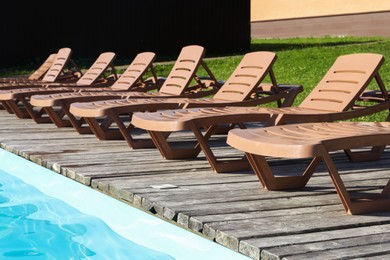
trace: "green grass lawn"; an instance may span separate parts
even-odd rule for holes
[[[304,98],[320,80],[338,56],[353,53],[378,53],[384,55],[385,59],[390,58],[390,38],[372,37],[323,37],[319,38],[270,39],[252,39],[251,44],[251,51],[271,51],[277,53],[277,60],[274,66],[274,71],[278,82],[288,84],[298,84],[303,85],[305,91],[297,97],[294,105],[299,104]],[[206,62],[211,70],[219,80],[226,80],[238,64],[244,53],[236,53],[229,56],[218,57],[206,52]],[[389,61],[385,60],[385,62],[380,71],[380,74],[386,86],[390,89],[390,66]],[[10,68],[6,69],[0,69],[0,75],[27,74],[32,72],[25,68]],[[171,63],[158,63],[156,69],[158,76],[166,76],[172,67]],[[358,120],[371,121],[385,120],[386,113],[379,114],[363,118]],[[89,64],[84,61],[76,61],[77,64]],[[206,73],[201,70],[197,75],[203,75]],[[29,67],[35,69],[32,62]],[[269,82],[269,77],[265,80]],[[373,83],[371,87],[376,87]]]
[[[385,62],[379,71],[383,81],[390,91],[390,38],[345,37],[341,38],[327,37],[325,38],[307,38],[285,39],[252,39],[251,51],[271,51],[277,53],[277,60],[274,66],[274,70],[276,77],[278,83],[295,84],[301,84],[304,88],[304,92],[300,94],[293,105],[298,105],[317,84],[328,70],[338,56],[353,53],[376,53],[384,55]],[[207,60],[207,63],[218,79],[226,79],[230,74],[238,63],[242,55],[239,56],[225,57],[219,60]],[[374,121],[385,120],[388,112],[357,119],[364,121]],[[376,88],[375,80],[369,87]]]

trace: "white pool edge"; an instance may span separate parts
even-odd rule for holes
[[[4,149],[0,149],[0,156],[1,168],[8,172],[12,172],[15,176],[36,187],[42,192],[48,195],[59,199],[76,208],[86,214],[97,216],[105,222],[115,231],[122,236],[139,244],[170,255],[178,259],[218,259],[222,258],[233,259],[249,259],[249,258],[237,252],[231,250],[215,242],[209,240],[199,235],[138,209],[98,191],[39,165]],[[90,203],[95,200],[100,203]],[[65,183],[67,188],[62,189]],[[27,171],[24,167],[28,167]]]

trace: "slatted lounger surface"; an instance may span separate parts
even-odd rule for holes
[[[41,80],[37,80],[17,82],[0,82],[0,90],[5,90],[21,88],[29,88],[33,86],[39,87],[46,86],[49,84],[56,84],[69,77],[68,73],[65,71],[68,69],[68,65],[71,60],[72,49],[64,47],[66,48],[61,48],[55,56],[50,67],[48,69]],[[73,78],[75,77],[70,77]]]
[[[185,109],[146,113],[135,113],[131,123],[136,127],[147,130],[164,158],[170,159],[189,158],[196,157],[202,149],[214,172],[229,172],[251,168],[246,160],[219,160],[214,154],[209,144],[209,139],[220,125],[230,125],[245,128],[248,123],[261,122],[266,126],[299,122],[313,122],[318,121],[322,122],[348,119],[370,114],[389,109],[390,105],[385,87],[379,75],[379,70],[384,61],[384,57],[379,54],[361,53],[339,56],[323,78],[298,107],[267,108],[263,107],[234,107]],[[192,131],[197,142],[194,146],[181,148],[174,148],[167,138],[169,132]],[[368,103],[360,104],[362,94],[373,79],[375,79],[381,91],[381,96],[376,96],[370,99],[368,97],[363,100]]]
[[[39,113],[29,113],[36,115],[32,118],[38,123],[51,121],[59,127],[66,126],[71,126],[69,119],[65,116],[72,116],[69,112],[69,106],[72,101],[93,100],[101,100],[118,98],[127,94],[131,91],[142,91],[144,92],[160,88],[163,81],[163,78],[158,78],[154,70],[153,63],[156,57],[156,54],[152,52],[144,52],[136,55],[136,56],[127,68],[111,86],[95,88],[78,88],[76,92],[54,92],[54,94],[38,95],[35,93],[45,93],[45,91],[29,92],[30,101],[29,102],[32,107],[39,107]],[[153,77],[145,79],[146,72],[151,71]],[[41,118],[45,116],[46,113],[49,116],[44,119]]]
[[[1,77],[0,79],[0,83],[10,83],[23,82],[27,82],[41,80],[53,63],[55,59],[56,55],[56,53],[51,53],[47,58],[40,66],[39,68],[34,71],[34,72],[27,76],[9,77]]]
[[[81,90],[79,89],[91,90],[98,87],[105,87],[112,84],[116,76],[115,69],[113,66],[113,62],[116,56],[114,52],[106,52],[99,55],[99,56],[91,66],[80,79],[73,83],[60,83],[56,82],[48,83],[44,86],[27,87],[5,90],[0,90],[0,101],[5,109],[10,113],[14,113],[18,118],[32,118],[39,120],[40,116],[39,112],[34,111],[29,102],[31,96],[38,93],[50,93],[73,92]],[[105,74],[104,74],[110,67],[114,75],[112,80],[106,79]],[[49,71],[45,77],[49,77]],[[47,117],[42,119],[47,120]]]
[[[151,57],[147,53],[139,54],[129,66],[126,71],[113,85],[108,91],[96,91],[92,92],[82,91],[75,93],[63,93],[47,95],[35,95],[31,97],[30,104],[33,106],[42,108],[50,117],[52,122],[60,127],[73,125],[79,133],[91,133],[89,129],[84,127],[80,127],[81,122],[77,119],[69,112],[70,104],[76,102],[82,102],[124,98],[145,98],[168,97],[200,97],[210,95],[215,93],[219,85],[216,79],[203,60],[205,51],[202,46],[191,45],[183,47],[171,71],[165,80],[157,79],[155,75],[154,81],[158,81],[158,84],[149,83],[144,81],[140,84],[138,81],[147,71],[146,65],[152,63]],[[196,74],[200,66],[204,67],[208,73],[208,78],[199,79]],[[157,92],[147,92],[145,91],[159,87]],[[195,85],[190,85],[193,80],[197,81]]]
[[[357,214],[381,211],[390,211],[390,180],[377,180],[378,184],[382,183],[383,186],[374,187],[364,186],[364,181],[358,186],[373,190],[381,190],[376,195],[368,190],[362,190],[359,196],[351,196],[332,158],[331,153],[338,150],[346,150],[349,156],[357,161],[378,159],[385,146],[390,144],[390,122],[377,123],[355,122],[343,122],[341,123],[307,123],[252,129],[233,129],[228,134],[227,143],[233,147],[246,153],[248,159],[264,188],[271,190],[295,189],[304,187],[316,169],[320,162],[324,163],[345,209],[349,214]],[[313,158],[311,162],[302,175],[292,176],[274,176],[268,161],[270,157],[295,158]],[[360,153],[354,158],[354,152],[350,149],[372,147],[371,151]],[[349,186],[350,190],[359,188]],[[355,164],[357,170],[359,165]]]
[[[125,138],[131,148],[151,147],[153,145],[150,139],[145,140],[139,139],[135,140],[132,135],[134,126],[123,116],[132,116],[133,112],[142,111],[151,111],[184,107],[217,107],[229,105],[236,106],[250,106],[274,102],[280,105],[290,105],[294,100],[297,94],[302,90],[302,86],[278,86],[274,75],[272,71],[272,66],[276,59],[276,54],[271,52],[253,52],[245,55],[235,70],[229,78],[212,98],[194,99],[195,98],[135,99],[123,99],[104,101],[77,103],[72,103],[70,107],[70,112],[74,115],[85,120],[95,135],[101,140],[119,138]],[[272,85],[261,86],[262,81],[269,74],[272,81]],[[114,122],[118,128],[110,128]]]

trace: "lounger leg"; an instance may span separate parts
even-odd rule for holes
[[[381,194],[384,196],[390,196],[390,179],[389,181],[383,190]]]
[[[257,155],[246,153],[248,160],[257,176],[265,189],[270,190],[281,190],[302,188],[305,187],[310,178],[321,161],[321,158],[315,157],[311,162],[302,175],[292,176],[275,176],[272,171],[269,165],[264,156]]]
[[[218,126],[214,126],[212,127],[207,127],[205,135],[203,135],[197,127],[193,127],[193,131],[197,141],[194,145],[190,147],[186,147],[174,148],[172,143],[171,145],[168,141],[169,132],[148,131],[155,145],[165,159],[183,159],[196,158],[199,154],[202,149],[201,144],[203,144],[205,155],[213,169],[217,172],[232,171],[243,168],[248,169],[249,165],[245,160],[243,163],[244,167],[235,161],[236,165],[240,167],[233,167],[232,164],[218,162],[213,153],[207,144],[207,141],[216,130],[220,130]]]
[[[113,120],[117,125],[118,127],[120,132],[130,148],[134,149],[147,148],[154,148],[155,146],[152,140],[150,139],[134,139],[132,136],[132,131],[135,127],[130,123],[127,127],[125,125],[118,114],[111,113],[109,117],[113,119]],[[131,122],[132,112],[130,115],[130,121]]]
[[[217,159],[210,147],[208,143],[209,138],[215,133],[220,133],[220,125],[215,125],[207,127],[201,127],[196,125],[196,123],[192,123],[194,124],[191,129],[197,141],[197,142],[193,147],[179,148],[174,148],[169,143],[167,139],[167,133],[161,132],[152,131],[148,131],[153,141],[160,152],[165,159],[183,159],[194,158],[198,156],[202,149],[204,153],[213,170],[218,173],[238,171],[247,170],[251,168],[245,157],[241,159],[229,160],[225,160],[221,161]],[[204,136],[200,130],[200,129],[206,129]],[[242,128],[247,128],[242,124],[237,124]]]
[[[338,194],[347,213],[354,215],[355,214],[360,214],[373,212],[384,211],[390,211],[390,195],[389,197],[390,189],[390,180],[387,184],[383,190],[382,193],[377,196],[371,196],[363,197],[363,196],[351,199],[335,166],[329,154],[325,153],[322,157],[325,164],[328,170],[334,185]]]
[[[58,127],[71,127],[73,126],[76,131],[80,134],[91,134],[92,130],[88,127],[84,127],[82,126],[85,121],[83,118],[77,119],[69,110],[70,104],[63,102],[62,101],[59,105],[60,109],[57,111],[52,107],[44,107],[43,109],[49,117],[54,124]],[[67,117],[67,119],[65,119],[65,114]]]
[[[8,100],[6,101],[2,101],[3,106],[8,110],[6,111],[11,111],[10,113],[14,114],[19,118],[23,119],[24,118],[31,118],[28,112],[24,109],[19,108],[19,104],[18,106],[19,100]]]
[[[78,121],[75,117],[69,110],[71,103],[63,100],[59,100],[58,107],[57,111],[54,107],[44,107],[45,112],[46,112],[51,119],[54,124],[58,127],[69,127],[73,126],[77,131],[78,133],[92,133],[89,128],[84,128],[89,130],[90,131],[82,132],[79,129],[83,121],[82,118],[78,124],[73,124],[73,123]],[[64,117],[67,116],[67,118]]]
[[[14,111],[8,106],[6,101],[1,101],[2,108],[6,110],[9,114],[14,114]]]
[[[90,127],[86,126],[83,126],[84,123],[88,124],[87,123],[85,119],[81,117],[82,118],[76,118],[69,110],[70,105],[66,106],[63,106],[63,110],[67,116],[68,118],[68,120],[75,130],[80,134],[91,134],[93,133]]]
[[[58,127],[67,127],[72,126],[68,120],[64,120],[63,118],[65,114],[61,111],[55,111],[54,108],[50,107],[44,107],[43,109],[54,124]]]
[[[122,134],[117,130],[112,131],[108,129],[108,126],[113,122],[111,118],[107,118],[103,120],[104,121],[99,123],[99,121],[95,118],[84,118],[85,122],[86,121],[90,128],[92,133],[94,133],[96,137],[100,140],[122,140],[123,138]]]
[[[250,169],[250,165],[244,156],[242,159],[230,160],[226,160],[222,161],[218,160],[212,151],[209,144],[208,145],[208,140],[214,132],[218,127],[217,125],[209,127],[204,136],[198,126],[194,123],[191,130],[192,130],[202,150],[211,166],[214,171],[218,173],[238,171],[248,170]]]
[[[19,118],[32,118],[35,122],[40,123],[49,123],[50,119],[46,117],[42,117],[43,110],[38,111],[34,111],[33,108],[29,102],[29,101],[22,97],[21,99],[9,100],[5,101],[7,107]],[[19,106],[18,102],[22,102],[22,106]]]
[[[42,117],[43,113],[44,115],[45,113],[42,108],[37,111],[34,111],[34,107],[30,104],[29,99],[30,98],[24,97],[22,94],[20,100],[21,101],[24,107],[24,108],[33,120],[37,123],[49,123],[51,122],[50,118],[46,117]]]
[[[332,160],[330,156],[326,152],[322,157],[326,167],[329,173],[333,183],[345,209],[348,213],[351,213],[351,200],[342,180],[337,170],[335,165]]]
[[[350,149],[344,150],[350,161],[355,162],[370,161],[379,160],[383,153],[385,148],[385,146],[378,146],[376,147],[372,147],[372,149],[370,151],[366,152],[352,152]]]
[[[183,159],[196,158],[200,152],[202,150],[201,149],[198,143],[193,147],[187,148],[174,148],[168,143],[167,139],[170,133],[163,132],[149,131],[148,131],[156,147],[157,147],[164,159]]]

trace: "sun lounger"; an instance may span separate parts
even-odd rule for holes
[[[41,80],[52,64],[56,56],[56,53],[54,53],[49,55],[45,61],[41,64],[41,66],[28,76],[24,76],[8,77],[1,77],[0,79],[0,83],[9,83],[22,82],[26,82],[38,80]]]
[[[277,84],[272,70],[272,66],[276,59],[276,54],[271,52],[253,52],[245,55],[235,70],[229,78],[212,98],[172,98],[134,99],[122,99],[92,102],[72,103],[70,107],[70,112],[77,117],[86,121],[89,127],[99,140],[124,138],[131,148],[151,147],[153,144],[150,139],[145,140],[141,139],[134,139],[132,133],[134,126],[128,121],[125,120],[127,115],[130,119],[134,112],[141,111],[153,111],[165,109],[171,109],[183,107],[217,107],[229,105],[234,106],[253,106],[267,103],[274,102],[281,106],[290,106],[298,93],[302,91],[302,86],[281,86]],[[267,75],[270,75],[273,84],[268,84],[260,85]],[[111,126],[118,127],[113,129]]]
[[[384,57],[379,54],[364,53],[339,56],[330,69],[319,83],[303,101],[299,106],[293,107],[272,108],[260,107],[242,107],[204,108],[173,110],[149,113],[135,113],[131,121],[134,126],[148,131],[154,142],[164,158],[168,159],[191,158],[196,157],[202,149],[214,172],[225,172],[242,170],[251,168],[245,159],[236,160],[221,160],[216,157],[209,144],[210,138],[220,125],[238,126],[245,129],[252,123],[261,123],[265,126],[277,125],[298,122],[326,122],[356,118],[389,109],[390,104],[385,87],[379,74],[379,70],[384,61]],[[190,147],[176,148],[167,138],[171,132],[192,131],[196,138],[196,144]],[[374,78],[382,92],[381,96],[371,97],[363,94],[367,87]]]
[[[33,118],[37,123],[48,122],[53,122],[59,127],[67,126],[71,126],[71,125],[67,118],[63,118],[70,113],[65,109],[69,107],[70,103],[73,99],[78,100],[88,99],[93,100],[94,97],[97,100],[111,98],[119,97],[126,94],[130,91],[147,91],[157,89],[160,87],[164,79],[158,78],[154,70],[153,63],[156,57],[155,53],[151,52],[138,53],[131,63],[115,82],[111,86],[105,87],[81,88],[77,88],[77,92],[67,92],[52,90],[44,90],[36,89],[23,95],[30,98],[29,102],[33,110],[33,106],[40,107],[33,112],[29,107],[30,112],[29,115],[33,114]],[[146,79],[145,76],[150,69],[152,77]],[[37,93],[49,93],[52,92],[56,94],[37,95]],[[64,109],[58,109],[57,107],[60,107]]]
[[[347,154],[356,161],[379,159],[385,146],[390,144],[390,122],[340,122],[338,123],[304,123],[253,129],[235,129],[230,131],[227,138],[227,143],[233,147],[245,153],[252,167],[265,189],[273,190],[297,189],[305,186],[321,162],[324,163],[344,207],[349,214],[358,214],[381,211],[390,211],[390,180],[382,178],[375,181],[376,185],[365,185],[365,180],[359,180],[359,187],[355,187],[350,184],[346,185],[330,153],[341,150],[349,152]],[[276,176],[268,163],[271,157],[300,159],[305,158],[312,158],[307,168],[303,171],[302,175]],[[358,148],[365,148],[366,150],[359,150],[351,151]],[[358,164],[354,167],[358,170]],[[360,194],[356,195],[356,189]],[[366,149],[372,147],[371,151]]]
[[[117,79],[116,73],[113,64],[116,55],[112,52],[106,52],[101,54],[100,54],[93,64],[83,75],[80,79],[73,83],[65,82],[62,83],[56,82],[45,83],[45,85],[39,86],[26,87],[4,90],[0,90],[0,100],[3,106],[9,113],[13,113],[20,118],[33,118],[36,120],[46,120],[49,118],[41,118],[38,112],[34,111],[32,106],[30,105],[29,100],[32,95],[39,93],[49,93],[72,92],[89,87],[105,87],[111,85],[113,81]],[[105,74],[110,67],[113,76],[109,79]],[[44,78],[48,77],[51,78],[50,69]]]
[[[148,98],[163,97],[167,98],[180,97],[200,97],[214,94],[219,86],[217,81],[203,60],[205,49],[201,46],[191,46],[183,47],[170,73],[164,81],[158,80],[161,86],[157,92],[146,92],[146,90],[152,90],[151,86],[157,84],[139,84],[138,81],[147,70],[146,64],[152,64],[151,56],[146,53],[142,55],[138,55],[122,76],[110,88],[106,88],[102,91],[87,92],[83,91],[75,93],[64,93],[48,95],[36,95],[31,97],[30,104],[35,107],[40,108],[49,115],[51,121],[59,127],[68,126],[72,124],[79,133],[91,133],[90,128],[80,127],[80,121],[69,112],[70,104],[76,102],[82,102],[124,98]],[[208,73],[208,77],[198,77],[196,74],[200,66],[203,66]],[[193,80],[197,81],[195,85],[190,85]]]
[[[3,90],[28,87],[35,86],[43,86],[49,84],[54,84],[54,82],[60,82],[70,80],[74,80],[78,77],[74,76],[77,74],[81,74],[81,71],[77,70],[73,72],[69,70],[68,65],[70,61],[75,67],[75,65],[70,58],[73,51],[69,48],[60,48],[58,53],[48,58],[49,60],[42,65],[36,72],[38,74],[44,73],[42,79],[30,80],[25,80],[4,82],[0,82],[0,89]],[[51,64],[48,69],[47,66],[50,62]],[[51,62],[49,58],[54,58],[52,61]]]

